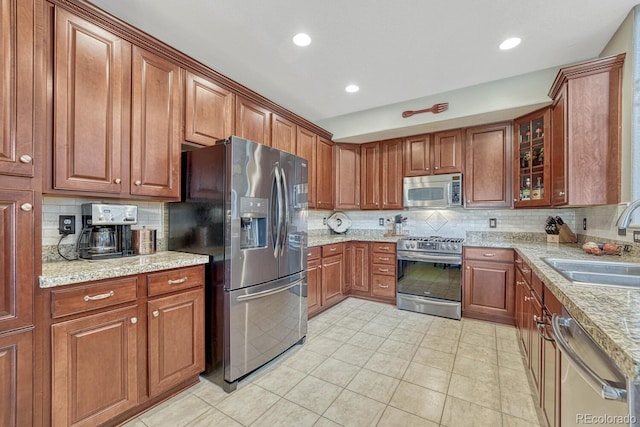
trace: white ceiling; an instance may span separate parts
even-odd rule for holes
[[[321,123],[328,129],[333,118],[454,90],[592,58],[598,55],[638,0],[464,0],[452,1],[416,0],[315,0],[91,0],[91,2],[312,122]],[[312,38],[312,44],[305,49],[293,45],[290,38],[298,32],[307,32]],[[512,51],[500,51],[497,47],[502,40],[514,36],[522,37],[522,44]],[[357,83],[362,90],[354,94],[345,93],[344,88],[349,83]]]

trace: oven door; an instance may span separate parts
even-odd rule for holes
[[[397,308],[456,319],[461,319],[462,279],[460,257],[452,256],[443,258],[440,262],[411,259],[398,257],[397,298]]]

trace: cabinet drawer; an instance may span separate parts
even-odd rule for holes
[[[396,287],[396,281],[395,277],[386,275],[372,274],[372,282],[371,291],[372,295],[384,297],[395,297]]]
[[[197,286],[202,286],[204,283],[204,266],[198,266],[196,267],[184,268],[164,271],[157,273],[152,273],[147,275],[147,286],[148,296],[153,296]]]
[[[539,277],[535,274],[532,275],[532,277],[530,273],[531,279],[531,287],[539,301],[542,301],[544,284],[543,283]]]
[[[395,277],[396,271],[396,267],[395,265],[387,264],[379,265],[381,264],[372,264],[371,267],[371,273],[374,274],[387,275]]]
[[[515,264],[520,271],[527,283],[531,283],[532,277],[532,271],[528,264],[516,253],[515,254]]]
[[[321,256],[321,248],[322,247],[318,246],[316,247],[312,247],[308,248],[307,258],[308,260],[319,259]]]
[[[336,243],[338,244],[334,244],[326,245],[322,246],[322,257],[332,256],[335,255],[342,254],[344,251],[344,244],[342,243]]]
[[[86,285],[75,286],[69,289],[52,290],[51,294],[51,309],[53,318],[55,318],[116,305],[127,302],[134,301],[137,299],[137,277],[130,277],[119,279],[112,279],[93,283]]]
[[[380,242],[374,242],[376,243],[372,243],[372,252],[391,254],[395,254],[396,252],[396,244],[394,243]]]
[[[505,262],[513,262],[514,258],[513,250],[511,249],[482,248],[465,247],[464,251],[464,255],[465,259],[473,259],[486,261]]]
[[[375,253],[373,254],[372,255],[372,263],[377,264],[386,264],[395,265],[396,261],[396,257],[394,255],[390,254],[385,254]]]

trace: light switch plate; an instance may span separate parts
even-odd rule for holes
[[[497,226],[497,219],[495,218],[489,218],[489,227],[492,228],[496,228]]]

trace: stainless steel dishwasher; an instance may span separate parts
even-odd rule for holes
[[[635,388],[619,369],[611,358],[599,347],[570,315],[563,307],[562,316],[554,314],[552,320],[552,327],[554,338],[561,352],[560,393],[560,418],[562,427],[594,424],[600,426],[637,426],[636,411],[633,403],[636,397]]]

